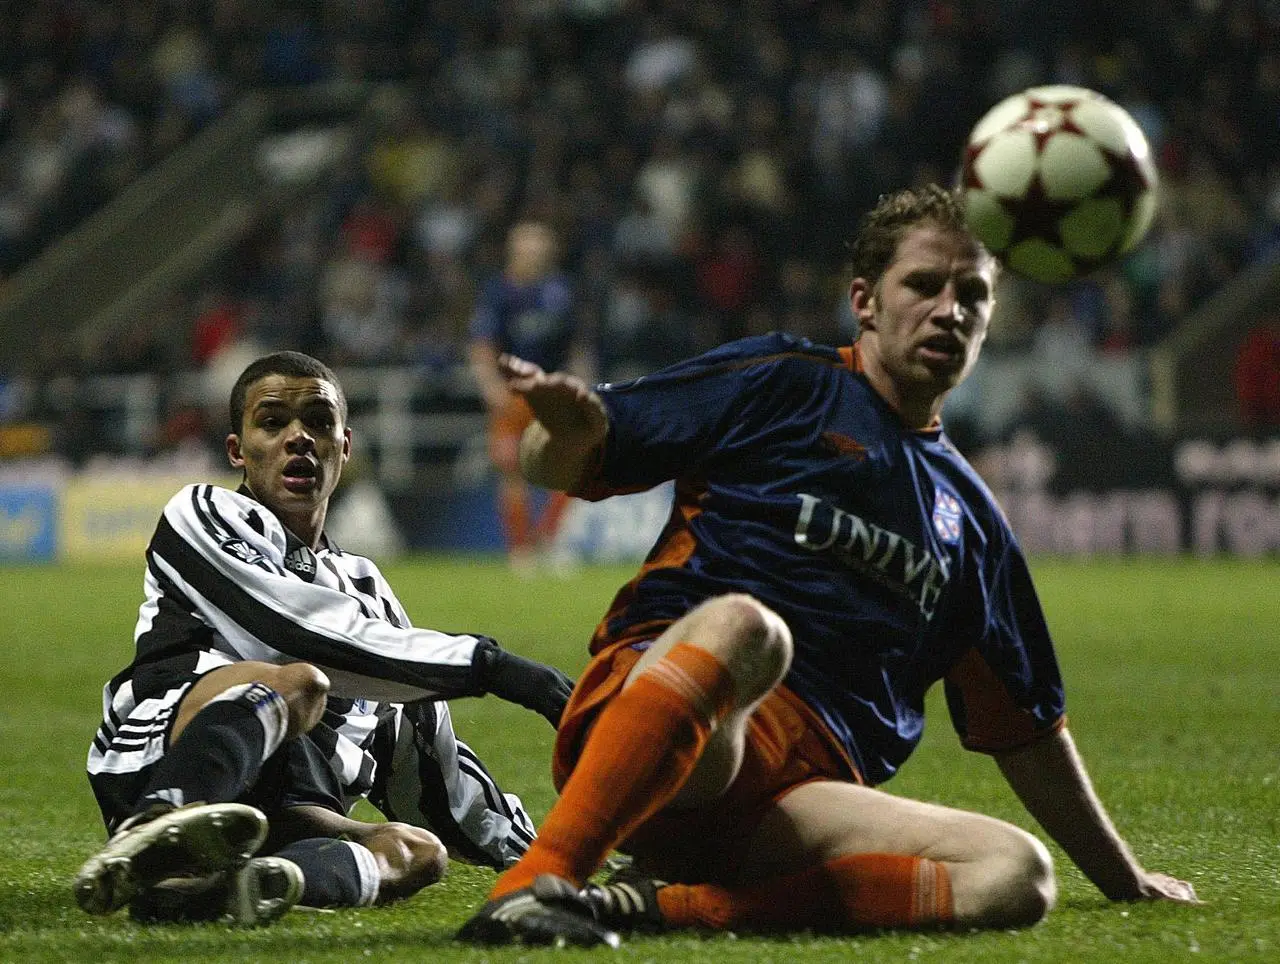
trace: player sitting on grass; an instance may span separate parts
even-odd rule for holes
[[[89,779],[112,838],[78,873],[73,890],[82,909],[103,915],[128,905],[136,920],[228,919],[252,924],[269,920],[295,905],[356,906],[407,896],[442,877],[448,856],[500,868],[513,864],[534,837],[532,823],[517,797],[501,792],[475,754],[454,736],[446,698],[492,693],[558,721],[572,683],[561,671],[504,651],[490,638],[417,629],[372,561],[337,548],[323,533],[327,507],[352,445],[344,394],[333,372],[310,356],[285,351],[256,360],[242,373],[230,396],[229,462],[245,474],[236,493],[207,484],[184,487],[166,506],[147,551],[145,595],[135,630],[135,660],[104,686],[104,718],[88,754]],[[370,824],[346,816],[358,798],[368,797],[390,821]]]
[[[522,439],[521,463],[530,481],[592,499],[676,480],[673,512],[639,574],[618,594],[591,641],[592,661],[580,679],[558,731],[553,773],[561,793],[525,857],[500,877],[487,903],[458,933],[463,941],[613,943],[613,928],[815,929],[1020,927],[1040,921],[1056,900],[1050,852],[1035,836],[999,819],[890,795],[874,787],[892,777],[922,738],[925,691],[942,679],[954,724],[965,747],[992,755],[1017,797],[1109,899],[1195,900],[1190,884],[1141,867],[1103,809],[1065,724],[1063,689],[1051,641],[1024,557],[990,492],[941,431],[942,400],[974,367],[991,318],[996,262],[968,233],[955,195],[935,187],[887,196],[871,212],[854,246],[850,304],[862,330],[855,346],[835,349],[782,335],[748,338],[636,381],[590,389],[579,380],[508,356],[503,362],[509,386],[527,400],[537,419]],[[633,854],[641,880],[582,889],[614,847]]]

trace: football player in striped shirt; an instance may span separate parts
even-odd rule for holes
[[[990,321],[997,265],[967,231],[956,195],[934,187],[887,196],[870,213],[854,245],[850,304],[861,330],[855,346],[832,349],[780,334],[748,338],[632,382],[597,387],[512,357],[504,360],[509,386],[527,399],[537,419],[522,439],[522,465],[529,480],[594,500],[675,480],[673,511],[639,573],[617,595],[590,642],[593,659],[581,677],[558,731],[553,773],[561,793],[524,858],[500,877],[487,903],[458,933],[463,941],[614,943],[617,928],[824,929],[1026,926],[1044,917],[1057,893],[1050,853],[1037,837],[1001,820],[891,795],[875,788],[892,777],[922,738],[926,690],[943,681],[953,723],[965,747],[994,757],[1005,779],[1040,824],[1108,898],[1195,901],[1190,884],[1146,869],[1136,860],[1097,797],[1066,725],[1064,692],[1048,629],[1022,551],[989,491],[941,430],[942,401],[973,368]],[[614,847],[634,855],[635,880],[604,885],[587,883]]]
[[[557,723],[572,683],[561,671],[504,650],[489,637],[416,628],[373,561],[333,545],[323,531],[329,501],[352,448],[345,396],[334,372],[310,356],[284,351],[260,358],[245,369],[231,392],[227,457],[245,476],[237,492],[210,485],[187,485],[168,502],[149,545],[133,661],[103,687],[103,720],[88,752],[88,777],[111,836],[105,848],[86,862],[74,882],[77,901],[90,913],[108,913],[127,905],[139,921],[218,918],[257,924],[294,906],[353,906],[404,897],[441,878],[449,856],[502,869],[516,861],[534,837],[532,822],[517,797],[503,792],[474,753],[453,734],[447,699],[488,693],[520,704]],[[359,798],[369,798],[389,819],[384,823],[360,822],[346,816]]]

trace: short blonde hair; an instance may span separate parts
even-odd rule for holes
[[[923,187],[903,189],[880,197],[877,203],[865,216],[851,245],[850,278],[862,278],[875,285],[892,262],[902,238],[912,229],[922,224],[931,223],[971,238],[975,247],[995,264],[995,259],[966,226],[963,197],[958,193],[933,183]]]

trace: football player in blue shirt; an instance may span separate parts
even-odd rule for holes
[[[1109,899],[1196,901],[1191,884],[1144,868],[1120,836],[1095,792],[1065,722],[1063,688],[1048,629],[1022,552],[988,489],[947,438],[939,422],[943,400],[973,368],[989,326],[997,264],[968,232],[955,195],[934,186],[885,196],[870,214],[854,244],[850,304],[861,330],[854,347],[830,348],[778,334],[737,341],[651,376],[596,388],[514,357],[502,361],[510,388],[526,399],[537,417],[521,442],[523,472],[533,482],[596,499],[676,480],[671,517],[637,576],[619,592],[591,641],[592,657],[561,720],[553,768],[561,794],[524,858],[500,877],[487,903],[458,933],[468,941],[617,943],[616,929],[680,927],[853,930],[870,927],[1015,927],[1037,923],[1055,903],[1056,885],[1050,853],[1036,837],[1004,821],[880,792],[922,737],[925,691],[943,680],[953,722],[966,748],[990,754],[1024,806]],[[614,847],[635,856],[636,879],[605,885],[587,883]]]
[[[469,363],[481,391],[488,418],[489,456],[499,476],[497,496],[499,518],[512,569],[526,573],[536,564],[538,552],[550,546],[568,501],[563,493],[553,492],[536,515],[528,487],[519,470],[518,449],[521,436],[533,416],[523,397],[509,389],[497,363],[504,352],[521,357],[547,370],[563,369],[568,361],[575,334],[574,297],[567,277],[556,268],[557,240],[549,225],[533,220],[516,223],[507,234],[507,262],[501,274],[487,280],[481,289],[470,328]]]

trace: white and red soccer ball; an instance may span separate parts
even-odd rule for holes
[[[964,150],[961,179],[970,229],[1013,271],[1043,283],[1061,283],[1105,266],[1133,249],[1149,229],[1156,209],[1157,173],[1148,142],[1135,120],[1118,105],[1097,92],[1077,86],[1059,85],[1032,88],[1000,101],[974,126]]]

